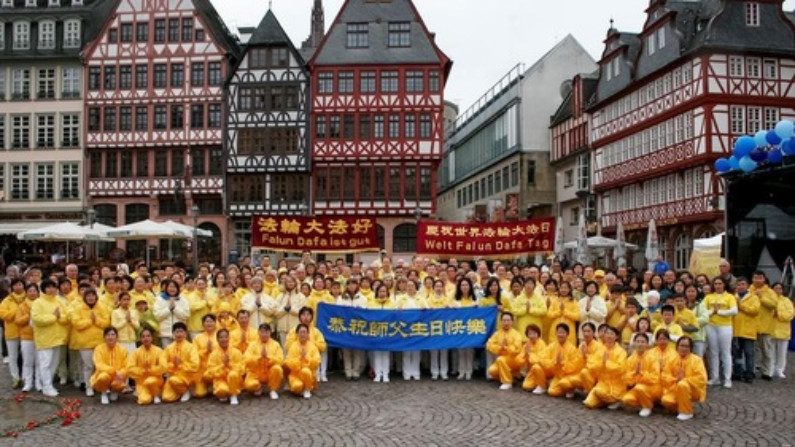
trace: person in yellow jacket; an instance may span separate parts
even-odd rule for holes
[[[405,310],[413,310],[426,308],[425,302],[419,298],[418,289],[419,282],[413,280],[406,280],[406,293],[398,300],[397,305],[398,309]],[[421,351],[405,351],[401,353],[402,355],[402,371],[404,380],[412,380],[410,379],[420,380],[420,355]]]
[[[186,297],[189,303],[190,315],[186,323],[191,337],[193,338],[203,331],[203,319],[205,315],[212,313],[211,297],[207,289],[207,281],[203,278],[197,278],[195,281],[195,288],[193,292]]]
[[[637,300],[633,297],[628,297],[625,306],[625,311],[617,327],[621,333],[621,342],[629,354],[634,347],[632,346],[633,336],[637,328],[637,324],[641,317],[638,312],[639,304]]]
[[[624,293],[624,286],[619,284],[615,284],[609,287],[609,293],[602,295],[604,297],[607,310],[607,314],[605,320],[606,324],[617,329],[626,311],[626,301],[627,299]]]
[[[735,296],[725,290],[726,282],[720,277],[715,277],[712,283],[713,292],[705,296],[702,302],[708,311],[709,319],[706,330],[708,348],[709,380],[708,385],[718,385],[722,382],[719,373],[723,372],[724,387],[731,388],[732,362],[733,317],[739,312]]]
[[[476,307],[477,303],[473,281],[465,277],[459,281],[455,292],[453,305],[457,308]],[[474,348],[457,349],[458,357],[458,372],[459,370],[458,380],[471,380],[474,369]]]
[[[655,402],[659,400],[662,395],[662,390],[660,380],[661,369],[660,364],[649,350],[649,339],[646,333],[636,333],[633,339],[634,353],[627,359],[624,376],[624,382],[629,388],[621,400],[623,407],[640,408],[639,416],[646,418],[651,415]]]
[[[58,298],[67,305],[69,316],[69,333],[67,345],[62,347],[59,359],[59,364],[57,370],[61,385],[65,385],[68,379],[72,380],[76,388],[80,387],[85,380],[83,371],[84,367],[79,350],[73,347],[73,340],[77,337],[76,330],[72,324],[72,313],[79,307],[83,305],[83,295],[89,287],[84,284],[81,286],[76,287],[71,279],[64,277],[60,277],[57,281],[59,291]]]
[[[668,363],[662,373],[663,393],[661,400],[662,405],[672,411],[678,411],[677,420],[685,421],[693,418],[693,402],[702,402],[706,399],[707,387],[707,376],[703,360],[692,353],[693,341],[685,335],[678,340],[676,348],[678,354],[673,361]]]
[[[521,388],[526,391],[532,391],[538,386],[535,375],[531,373],[533,367],[541,363],[541,358],[547,346],[541,337],[542,330],[533,324],[527,327],[525,335],[526,340],[521,350],[515,359],[515,364],[519,371],[526,371],[526,375]]]
[[[217,315],[220,313],[220,307],[223,303],[227,303],[229,306],[232,314],[235,314],[240,309],[242,296],[235,292],[234,286],[230,283],[225,283],[221,288],[218,294],[212,302],[211,312]],[[240,291],[244,289],[236,289]]]
[[[429,350],[430,360],[431,379],[436,380],[441,376],[442,380],[448,380],[449,362],[449,355],[448,350]],[[452,302],[445,292],[445,282],[440,279],[434,280],[434,293],[427,300],[427,309],[439,309],[452,307]]]
[[[568,385],[564,387],[562,383],[578,379],[584,364],[583,357],[577,347],[569,341],[569,327],[564,323],[559,323],[556,329],[556,341],[547,345],[540,357],[540,362],[532,366],[528,373],[536,384],[533,394],[541,394],[548,393],[551,397],[569,396]]]
[[[776,296],[777,304],[773,316],[773,327],[771,333],[771,337],[773,341],[773,352],[770,357],[773,364],[769,365],[769,369],[774,377],[782,379],[786,378],[785,374],[788,346],[789,341],[791,338],[791,322],[795,314],[792,301],[784,294],[783,284],[779,283],[775,283],[772,288]]]
[[[576,333],[577,324],[580,318],[580,311],[579,304],[571,295],[572,290],[569,282],[560,282],[557,296],[551,299],[548,307],[548,311],[547,315],[549,331],[547,339],[547,343],[551,343],[557,338],[557,325],[562,323],[569,325],[570,333],[569,331],[570,342],[576,343]]]
[[[327,352],[327,344],[321,331],[312,325],[314,318],[314,313],[312,309],[308,307],[303,307],[299,312],[299,320],[301,324],[305,324],[309,329],[309,338],[312,343],[318,350],[321,356],[321,363],[316,374],[318,381],[322,382],[326,382],[325,371],[321,371],[322,365],[322,359],[323,353]],[[295,343],[298,339],[296,330],[288,334],[285,346],[285,351],[289,350],[290,346]]]
[[[271,269],[265,270],[263,285],[263,291],[265,295],[275,299],[280,295],[281,291],[281,287],[277,279],[277,272]]]
[[[500,390],[508,390],[512,388],[514,380],[514,373],[518,370],[518,366],[516,362],[516,357],[520,352],[522,348],[522,337],[520,333],[513,328],[513,315],[509,312],[503,312],[501,315],[501,326],[487,341],[486,349],[491,353],[495,360],[488,368],[489,378],[501,381]]]
[[[95,348],[103,343],[105,336],[105,330],[110,324],[110,313],[103,305],[98,302],[98,297],[94,289],[87,290],[81,304],[74,303],[70,316],[72,332],[69,342],[70,349],[79,351],[82,367],[82,378],[86,386],[86,396],[94,396],[94,391],[89,384],[94,368],[93,360]],[[113,332],[113,345],[117,344],[118,332]]]
[[[104,285],[102,292],[100,296],[100,301],[106,308],[111,309],[115,308],[117,303],[117,298],[119,291],[119,283],[115,277],[109,277],[104,279],[103,283]]]
[[[87,382],[87,389],[93,389],[101,394],[101,404],[106,405],[118,399],[118,394],[127,386],[127,363],[128,353],[126,349],[117,343],[118,331],[112,327],[106,327],[103,332],[104,342],[96,346],[93,352],[92,364],[94,371]]]
[[[22,366],[23,392],[30,392],[35,387],[39,392],[42,388],[41,379],[41,373],[36,358],[36,351],[34,339],[34,332],[31,320],[31,310],[33,303],[39,296],[39,289],[37,284],[32,283],[25,286],[25,300],[17,306],[14,322],[19,330],[20,348],[22,359]],[[36,372],[34,380],[34,370]]]
[[[111,312],[111,325],[118,330],[118,343],[128,350],[128,354],[132,354],[136,348],[137,335],[140,329],[140,316],[137,310],[131,306],[131,293],[124,292],[119,295],[119,306]]]
[[[673,347],[670,342],[670,336],[667,330],[663,329],[659,329],[653,336],[654,342],[654,347],[649,350],[649,354],[656,363],[658,364],[660,371],[663,371],[668,363],[674,359],[676,355],[675,344]]]
[[[675,347],[676,342],[681,336],[685,335],[681,326],[674,322],[675,314],[675,308],[671,305],[664,305],[661,310],[662,321],[654,328],[654,332],[664,329],[668,331],[670,343],[672,348]]]
[[[204,374],[204,379],[211,381],[214,396],[223,402],[228,399],[231,405],[239,405],[238,397],[242,390],[245,372],[245,364],[243,360],[243,354],[237,349],[230,345],[230,338],[229,331],[222,329],[216,333],[217,342],[219,347],[210,354],[207,368]]]
[[[249,345],[259,339],[257,328],[250,325],[250,315],[248,311],[244,309],[240,309],[237,314],[237,325],[232,329],[227,329],[230,333],[230,344],[242,353],[246,352]]]
[[[317,312],[318,304],[322,302],[330,304],[334,304],[335,300],[325,286],[325,280],[321,275],[317,275],[313,280],[313,288],[307,300],[306,306],[311,308],[315,315]],[[312,323],[314,326],[315,322]]]
[[[774,315],[778,302],[776,294],[767,284],[768,280],[766,274],[761,271],[755,271],[752,276],[752,283],[748,290],[750,294],[755,296],[759,299],[760,305],[759,312],[757,318],[757,341],[755,344],[755,363],[760,371],[763,380],[772,380],[773,372],[772,366],[774,363],[773,353],[775,348],[771,335],[774,327]]]
[[[151,291],[147,289],[147,280],[143,277],[140,276],[134,279],[133,290],[129,291],[131,302],[134,303],[140,299],[146,300],[149,307],[152,308],[155,302],[155,295]],[[103,303],[107,308],[108,304],[107,303]]]
[[[165,348],[162,357],[166,365],[168,378],[165,383],[162,398],[164,402],[169,403],[177,401],[186,402],[191,398],[190,388],[194,381],[196,374],[199,370],[199,355],[195,346],[187,340],[187,326],[182,322],[176,322],[171,329],[175,340]]]
[[[286,359],[284,364],[289,370],[288,380],[290,391],[296,395],[303,395],[304,399],[309,399],[317,384],[315,377],[315,372],[320,364],[320,354],[317,348],[309,339],[309,328],[306,324],[300,323],[295,330],[297,341],[288,348]]]
[[[21,279],[15,279],[9,283],[11,293],[4,298],[0,304],[0,318],[4,323],[4,337],[8,352],[8,360],[9,370],[12,380],[12,388],[17,389],[22,386],[18,361],[19,361],[20,345],[20,330],[15,321],[19,305],[23,303],[26,299],[24,283]]]
[[[213,351],[218,349],[217,338],[217,324],[215,315],[211,314],[206,314],[203,319],[203,325],[204,331],[194,337],[192,343],[196,349],[199,359],[198,367],[195,377],[193,377],[193,397],[202,398],[208,394],[212,380],[205,380],[205,372],[208,366],[209,358]]]
[[[60,360],[61,348],[66,346],[69,333],[69,320],[67,304],[56,296],[58,289],[56,284],[50,279],[41,281],[41,288],[43,292],[33,303],[31,307],[31,319],[34,331],[34,338],[37,354],[37,361],[40,366],[42,391],[45,396],[52,397],[58,396],[58,392],[53,385],[53,377]]]
[[[547,307],[544,298],[535,293],[536,283],[532,278],[528,278],[524,284],[524,288],[521,294],[512,301],[511,306],[511,313],[516,317],[515,324],[516,328],[519,333],[524,333],[528,325],[533,324],[539,327],[543,327],[543,322],[547,314]]]
[[[568,396],[580,388],[587,395],[599,379],[599,374],[602,369],[604,346],[595,336],[595,328],[593,323],[587,322],[581,328],[583,339],[579,346],[579,350],[584,362],[584,366],[578,377],[573,377],[562,381],[561,386]]]
[[[284,352],[281,345],[271,337],[272,329],[270,325],[262,323],[259,327],[258,333],[259,337],[257,341],[249,345],[244,355],[244,360],[246,368],[245,389],[256,396],[260,396],[267,385],[272,400],[279,399],[278,390],[284,378],[284,371],[282,367],[284,360]]]
[[[749,284],[746,278],[741,277],[737,279],[736,297],[738,312],[733,321],[733,347],[732,352],[734,361],[733,372],[735,377],[751,384],[755,376],[755,349],[758,327],[758,318],[760,314],[761,302],[758,294],[751,293],[748,289]]]
[[[371,351],[371,362],[374,372],[374,382],[378,382],[382,381],[387,384],[390,380],[389,378],[391,362],[391,356],[389,351],[380,351]],[[380,310],[391,310],[396,309],[396,305],[390,294],[388,287],[384,284],[380,284],[375,290],[375,299],[369,303],[368,308]]]
[[[620,336],[619,331],[611,326],[607,326],[604,336],[604,346],[601,361],[596,368],[598,380],[589,393],[583,403],[587,408],[594,409],[606,405],[611,409],[617,409],[626,391],[626,384],[624,380],[625,364],[627,357],[626,352],[618,342]]]
[[[141,405],[158,404],[162,401],[160,397],[164,383],[163,376],[167,369],[166,359],[163,355],[163,350],[154,344],[154,331],[148,327],[141,330],[140,337],[141,346],[128,356],[127,370],[129,375],[136,383],[137,404]]]
[[[284,282],[284,291],[279,298],[275,316],[279,338],[282,344],[286,347],[288,335],[294,331],[295,327],[300,323],[299,318],[299,310],[305,306],[306,300],[305,296],[301,294],[298,288],[297,281],[293,276],[287,275]]]

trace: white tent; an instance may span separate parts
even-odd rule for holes
[[[586,244],[585,244],[588,249],[611,248],[617,247],[619,243],[617,240],[608,238],[600,235],[590,237],[585,240]],[[564,244],[564,247],[570,249],[578,249],[578,241],[571,241]],[[633,250],[638,249],[638,246],[630,243],[625,243],[625,248]]]
[[[180,223],[169,220],[162,223],[162,224],[171,228],[183,234],[188,238],[193,238],[194,227]],[[196,235],[199,237],[212,237],[212,231],[196,228]]]
[[[689,270],[693,275],[704,274],[711,278],[720,274],[718,266],[721,258],[721,251],[723,244],[723,240],[725,233],[722,233],[713,237],[693,240],[693,249],[690,258]]]
[[[17,234],[17,238],[21,240],[32,241],[66,242],[66,261],[69,262],[69,244],[73,241],[97,241],[110,240],[102,232],[94,229],[83,227],[71,222],[64,222],[41,228],[23,231]]]
[[[108,231],[107,235],[113,238],[123,240],[148,239],[186,239],[191,237],[175,229],[163,224],[149,220],[144,220],[116,228]]]

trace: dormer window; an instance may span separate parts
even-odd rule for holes
[[[2,0],[2,7],[13,7],[14,5],[14,0]]]
[[[55,22],[50,20],[49,20],[39,22],[38,26],[39,30],[39,36],[38,43],[39,49],[55,49]]]
[[[621,56],[616,56],[618,57],[614,58],[612,62],[613,66],[613,76],[616,77],[620,75],[621,69],[620,71],[621,60]]]
[[[656,33],[651,33],[647,38],[646,44],[649,56],[653,55],[656,51],[657,47],[656,46]]]
[[[64,39],[63,48],[79,48],[81,44],[81,24],[80,20],[76,19],[73,19],[64,21]]]
[[[83,6],[83,0],[72,0],[71,5],[74,6]]]
[[[347,23],[347,48],[368,48],[369,44],[369,27],[368,23]]]
[[[755,27],[760,27],[759,4],[756,2],[746,2],[745,6],[746,26]]]
[[[37,5],[37,0],[26,0],[25,6],[28,7],[36,7]]]
[[[665,46],[666,42],[665,28],[664,26],[660,28],[656,31],[657,36],[657,40],[658,48],[662,50]]]
[[[390,22],[388,25],[388,47],[411,47],[411,22]]]
[[[13,26],[13,50],[26,50],[30,48],[30,22],[15,22]]]
[[[48,6],[51,7],[59,7],[60,5],[60,0],[48,0]]]
[[[0,22],[0,50],[6,49],[5,48],[5,23],[1,21]],[[0,91],[0,96],[1,98],[3,94],[4,93]]]

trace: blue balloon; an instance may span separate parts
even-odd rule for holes
[[[729,158],[729,162],[731,170],[738,170],[739,168],[739,158],[736,157],[736,156],[732,156]]]
[[[749,136],[741,136],[735,144],[734,153],[739,159],[747,155],[754,149],[757,147],[755,140]]]
[[[731,170],[731,166],[729,160],[725,158],[720,158],[715,161],[715,167],[716,171],[720,173],[727,172]]]
[[[781,120],[775,127],[775,133],[782,139],[791,138],[795,133],[795,122],[788,120]]]
[[[754,149],[749,155],[749,156],[754,162],[759,163],[760,163],[766,160],[768,155],[766,151],[758,149]]]
[[[788,156],[795,155],[795,138],[790,138],[785,140],[781,142],[780,148],[783,154]]]
[[[777,145],[781,143],[782,139],[776,132],[771,130],[767,133],[766,138],[767,142],[773,146]]]
[[[783,155],[781,150],[779,149],[772,149],[768,154],[768,162],[772,164],[778,164],[782,163],[783,159]]]
[[[768,131],[764,130],[760,130],[755,134],[753,138],[756,143],[757,147],[763,147],[768,145],[767,139],[767,135]]]
[[[749,156],[746,156],[739,160],[739,168],[746,173],[750,173],[751,172],[757,168],[757,163],[752,160]]]

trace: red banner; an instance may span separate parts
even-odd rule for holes
[[[522,221],[491,223],[455,223],[436,221],[421,221],[418,226],[417,239],[417,254],[468,258],[483,257],[499,258],[527,254],[546,253],[554,251],[555,225],[555,217]]]
[[[348,253],[374,251],[379,251],[376,222],[374,218],[351,217],[334,217],[330,216],[318,217],[290,216],[254,216],[252,220],[252,247],[281,251],[299,252],[305,250],[328,253],[341,252]]]

